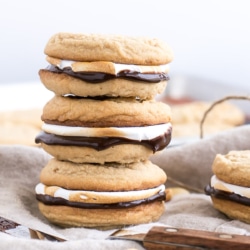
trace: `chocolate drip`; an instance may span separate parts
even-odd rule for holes
[[[214,196],[215,198],[224,199],[232,201],[245,205],[250,206],[250,199],[237,194],[232,192],[232,193],[216,189],[212,187],[210,186],[212,185],[207,185],[204,190],[207,195]]]
[[[58,197],[54,197],[47,195],[36,194],[36,199],[41,202],[47,205],[56,205],[69,206],[78,208],[97,209],[107,209],[127,208],[149,203],[156,201],[161,201],[165,200],[165,192],[160,192],[146,199],[144,199],[128,202],[123,202],[107,204],[99,204],[91,203],[77,202],[69,201],[65,199]]]
[[[74,146],[80,146],[89,147],[99,151],[104,150],[108,148],[116,145],[127,144],[134,144],[143,145],[149,148],[154,152],[159,151],[163,149],[170,143],[171,139],[171,128],[163,135],[150,140],[140,140],[142,141],[128,139],[119,137],[94,137],[72,136],[61,136],[48,133],[42,131],[35,139],[36,144],[42,142],[48,145],[53,145]]]
[[[53,65],[49,65],[46,69],[47,70],[58,74],[63,73],[90,83],[98,83],[117,78],[126,78],[130,80],[134,80],[146,82],[151,83],[156,83],[165,80],[169,80],[169,75],[163,72],[159,73],[140,73],[133,71],[125,70],[120,72],[116,75],[98,72],[74,72],[70,67],[66,67],[63,69],[61,69]]]

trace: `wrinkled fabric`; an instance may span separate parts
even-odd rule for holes
[[[55,250],[94,249],[144,249],[142,245],[137,242],[121,240],[111,240],[106,238],[115,230],[102,231],[94,229],[78,228],[71,228],[63,229],[48,222],[38,210],[37,203],[35,196],[35,186],[39,181],[39,173],[51,157],[40,148],[18,145],[8,146],[2,145],[0,148],[0,216],[4,217],[31,228],[49,233],[59,237],[65,237],[67,241],[61,243],[15,237],[4,233],[0,233],[0,249],[51,249]],[[162,154],[155,155],[151,160],[165,170],[168,176],[185,184],[202,190],[209,181],[211,174],[211,165],[216,153],[226,153],[230,150],[241,150],[250,148],[250,129],[247,125],[226,132],[220,133],[215,136],[178,146],[169,148],[163,151]],[[137,230],[156,225],[170,225],[176,227],[211,231],[218,232],[250,235],[250,225],[239,221],[229,219],[225,215],[214,209],[210,197],[202,193],[192,193],[188,194],[182,194],[174,196],[171,201],[165,203],[165,211],[158,222],[136,226]]]

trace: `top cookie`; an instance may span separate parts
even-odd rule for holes
[[[57,33],[51,37],[46,46],[44,51],[46,55],[57,58],[69,60],[82,61],[109,61],[118,63],[148,65],[157,65],[166,64],[172,61],[173,57],[172,51],[167,44],[157,39],[153,39],[141,37],[134,37],[114,35],[90,34]]]
[[[227,154],[226,155],[218,154],[216,155],[212,168],[215,175],[220,179],[225,182],[236,185],[241,186],[249,187],[250,185],[250,150],[244,150],[242,151],[231,151]]]

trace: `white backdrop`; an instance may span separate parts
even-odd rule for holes
[[[211,0],[207,1],[193,0],[91,0],[36,0],[0,0],[1,4],[0,11],[0,28],[1,32],[0,43],[1,62],[0,69],[0,84],[16,82],[38,81],[37,71],[42,67],[47,66],[43,53],[43,49],[47,41],[52,34],[62,31],[73,32],[106,33],[113,33],[157,37],[167,42],[174,50],[175,58],[171,66],[171,76],[179,75],[220,82],[235,86],[246,86],[250,89],[250,72],[249,68],[250,56],[250,13],[250,0]]]

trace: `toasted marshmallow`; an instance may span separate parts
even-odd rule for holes
[[[51,186],[47,186],[41,183],[36,185],[35,191],[37,195],[49,195],[53,197],[62,198],[69,201],[100,204],[105,204],[123,202],[129,202],[148,198],[161,192],[165,192],[165,185],[161,185],[157,187],[145,190],[127,191],[117,192],[98,192],[94,191],[76,190],[71,190],[65,189],[61,187]]]
[[[227,192],[234,193],[240,195],[244,197],[250,198],[250,188],[240,186],[227,183],[219,179],[214,175],[213,175],[211,179],[211,186],[216,189],[219,190]]]
[[[70,68],[75,72],[99,72],[111,74],[116,75],[121,72],[124,71],[130,71],[140,73],[168,73],[169,71],[169,64],[160,65],[154,66],[156,65],[140,65],[126,64],[122,64],[111,62],[106,61],[88,62],[78,62],[70,60],[64,60],[53,58],[48,56],[47,59],[48,62],[56,66],[62,70],[65,68]]]
[[[120,137],[139,141],[144,140],[150,140],[162,135],[166,133],[171,131],[172,127],[171,123],[162,124],[150,126],[140,127],[107,127],[103,128],[85,127],[80,127],[64,126],[49,124],[44,123],[42,126],[42,130],[48,133],[63,136],[73,136],[96,137]]]

